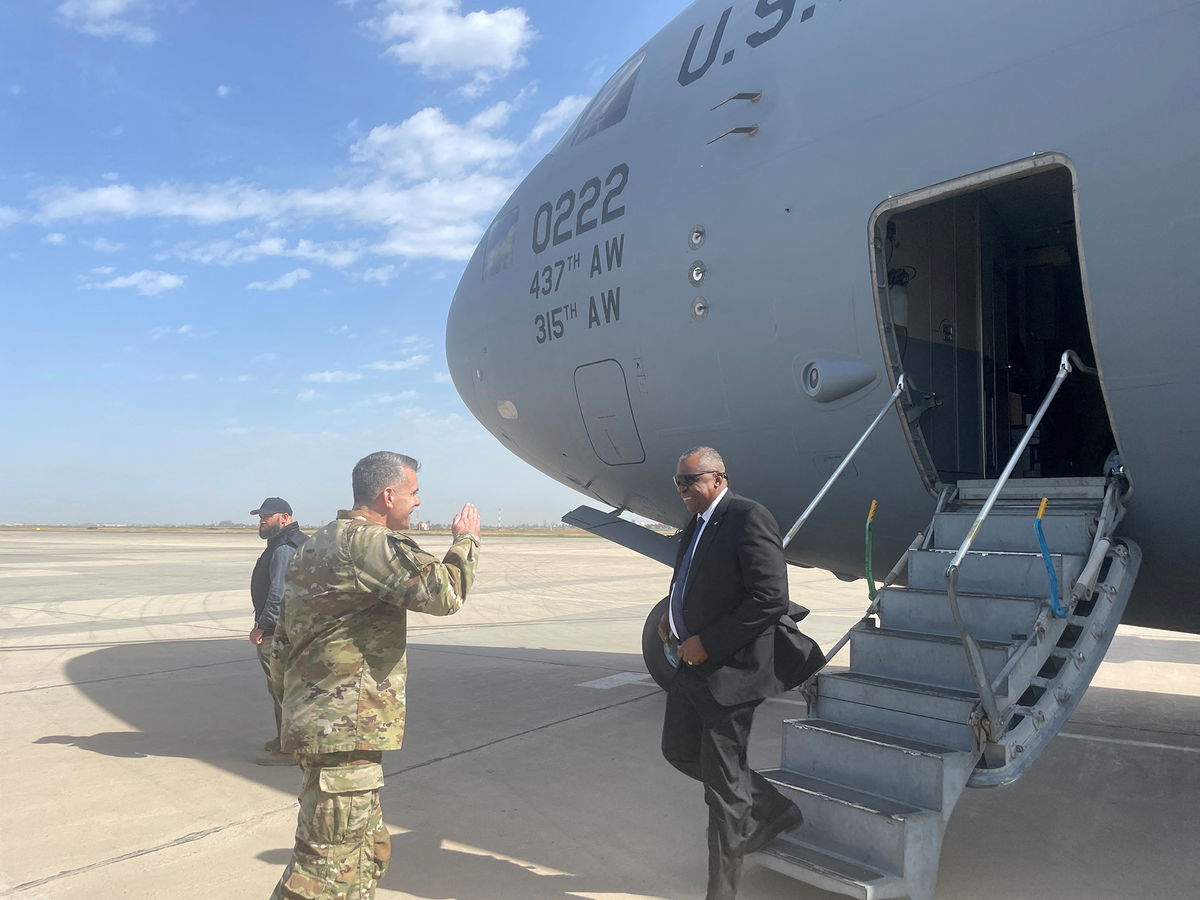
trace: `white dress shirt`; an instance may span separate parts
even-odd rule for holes
[[[717,506],[728,492],[728,487],[724,487],[706,510],[698,515],[696,530],[691,541],[692,547],[697,547],[702,537],[703,531]],[[676,624],[674,616],[670,609],[670,605],[668,602],[668,615],[670,627],[674,636],[678,639],[680,631]],[[686,590],[686,583],[681,586],[681,590]],[[695,552],[693,548],[693,558]]]

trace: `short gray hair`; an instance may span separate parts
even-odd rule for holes
[[[378,451],[359,460],[354,467],[352,474],[352,483],[355,506],[371,504],[384,489],[392,485],[404,483],[407,479],[406,470],[419,471],[421,463],[409,456],[389,451]]]
[[[714,448],[702,445],[688,449],[678,457],[680,462],[694,455],[698,456],[698,463],[705,468],[714,470],[726,474],[725,464],[721,454]]]

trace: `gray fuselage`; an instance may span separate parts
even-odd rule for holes
[[[1199,500],[1191,440],[1200,433],[1195,352],[1200,306],[1190,247],[1200,199],[1200,5],[1195,2],[879,2],[875,0],[733,3],[699,0],[648,42],[515,191],[466,268],[449,315],[446,352],[455,385],[473,414],[510,450],[544,473],[605,503],[678,526],[688,518],[669,478],[681,450],[704,443],[722,450],[734,490],[764,502],[786,529],[881,407],[894,385],[876,263],[883,245],[881,204],[936,185],[1047,154],[1060,161],[1057,199],[1034,208],[1012,188],[978,195],[973,210],[899,217],[899,256],[955,227],[958,260],[913,262],[911,346],[928,346],[932,379],[938,350],[1008,380],[1002,388],[968,389],[955,421],[969,450],[978,432],[985,443],[1015,425],[995,410],[1015,388],[1016,346],[1058,351],[1053,324],[1030,312],[1036,278],[1067,272],[1091,346],[1072,346],[1101,370],[1091,387],[1109,422],[1095,442],[1114,441],[1134,487],[1122,531],[1144,548],[1143,572],[1125,621],[1200,632],[1200,611],[1183,581],[1198,556],[1188,530]],[[861,575],[864,518],[876,498],[876,571],[886,571],[930,517],[936,498],[901,417],[891,414],[787,551],[791,561]],[[818,400],[801,382],[812,361],[849,374],[845,392]],[[912,425],[930,441],[951,413],[945,389],[934,384],[938,407]],[[1011,332],[997,351],[995,285],[1002,284]],[[965,295],[984,313],[965,325],[954,311]],[[994,476],[994,460],[980,449],[978,476]],[[979,246],[1004,246],[982,266]],[[941,295],[952,297],[946,314],[934,312]],[[1070,221],[1040,222],[1052,209]]]

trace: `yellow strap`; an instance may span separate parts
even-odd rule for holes
[[[873,499],[870,508],[868,516],[868,522],[873,522],[875,515],[877,507],[877,500]]]
[[[1048,504],[1048,498],[1042,497],[1040,505],[1036,517],[1039,520],[1043,518],[1046,509]]]

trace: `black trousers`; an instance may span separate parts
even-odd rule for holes
[[[709,856],[707,900],[734,900],[741,871],[743,842],[758,826],[776,818],[791,805],[768,781],[747,766],[747,748],[754,712],[762,700],[726,707],[715,701],[702,675],[682,664],[669,687],[662,734],[662,753],[668,762],[689,777],[702,782],[709,815],[707,832]]]

